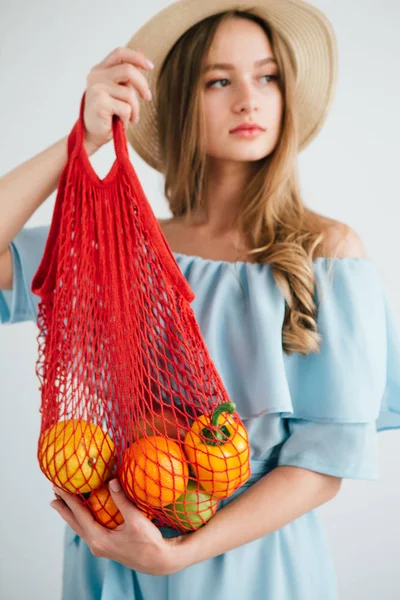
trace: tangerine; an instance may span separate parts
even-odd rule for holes
[[[98,426],[85,420],[71,419],[72,420],[59,421],[40,436],[38,446],[38,457],[41,468],[47,478],[59,487],[74,494],[91,492],[110,478],[115,464],[114,443],[107,433]]]
[[[114,529],[120,524],[124,523],[124,518],[113,500],[107,485],[102,485],[102,486],[94,490],[87,501],[87,503],[96,521],[110,529]]]
[[[181,448],[175,441],[159,436],[150,436],[138,440],[127,449],[122,456],[121,481],[128,497],[135,502],[139,501],[147,505],[159,508],[174,502],[185,492],[188,483],[189,471],[188,464]]]
[[[153,403],[151,410],[146,412],[145,416],[138,418],[133,425],[133,438],[136,439],[143,437],[156,436],[171,438],[172,440],[183,441],[190,426],[186,418],[178,411],[169,406],[162,404],[157,404]]]

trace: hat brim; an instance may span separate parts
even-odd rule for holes
[[[260,16],[266,19],[285,41],[295,63],[298,100],[299,104],[299,152],[315,138],[324,123],[333,100],[337,79],[338,60],[336,38],[332,25],[326,16],[316,7],[303,0],[266,0],[253,2],[244,0],[237,2],[230,0],[179,0],[159,12],[141,27],[125,45],[132,49],[140,48],[155,65],[154,69],[146,72],[150,88],[155,98],[156,89],[155,85],[163,62],[176,41],[192,26],[210,16],[231,9],[255,9]],[[137,153],[152,167],[159,171],[163,170],[158,137],[157,114],[154,102],[141,102],[139,124],[128,126],[127,139]]]

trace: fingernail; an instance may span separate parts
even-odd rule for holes
[[[57,501],[52,501],[50,504],[50,505],[53,509],[57,509]]]
[[[147,90],[146,95],[146,96],[150,101],[152,98],[152,94],[151,90]]]
[[[150,68],[154,68],[155,65],[149,60],[146,59],[145,63],[147,67],[148,66]]]
[[[117,492],[121,489],[119,481],[116,479],[114,479],[110,481],[109,485],[112,491]]]

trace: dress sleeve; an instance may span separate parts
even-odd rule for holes
[[[0,324],[11,324],[26,321],[32,321],[36,322],[40,297],[32,293],[31,288],[31,282],[39,266],[44,250],[49,230],[49,226],[40,226],[31,228],[23,228],[15,237],[10,246],[12,259],[13,275],[13,282],[11,290],[0,290]]]
[[[331,262],[327,259],[316,260],[315,271],[317,282],[316,301],[319,308],[317,317],[318,331],[322,337],[320,352],[305,356],[295,353],[285,358],[285,367],[292,403],[292,414],[283,415],[287,425],[289,435],[281,450],[278,464],[296,466],[339,477],[375,480],[379,478],[378,459],[378,431],[400,428],[400,340],[397,322],[377,267],[373,261],[363,258],[343,258]]]

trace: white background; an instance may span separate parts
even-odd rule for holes
[[[400,323],[400,290],[398,236],[399,219],[400,91],[399,63],[400,55],[400,3],[396,0],[319,0],[316,4],[325,11],[336,29],[339,44],[340,72],[336,98],[327,123],[315,141],[299,157],[304,201],[316,211],[349,224],[360,234],[370,257],[379,265]],[[79,106],[89,70],[117,46],[126,44],[134,32],[157,11],[169,3],[163,0],[129,1],[86,0],[50,1],[0,0],[0,71],[1,75],[0,148],[0,173],[4,174],[69,133],[78,116]],[[0,597],[5,600],[53,600],[60,597],[64,522],[48,505],[53,496],[51,486],[39,469],[36,458],[36,446],[39,427],[39,396],[34,368],[37,352],[35,323],[0,327],[0,450],[2,473],[0,504]],[[331,545],[339,580],[340,600],[394,600],[400,598],[399,558],[400,452],[400,431],[380,433],[380,482],[370,482],[345,480],[340,495],[320,509]],[[161,176],[150,168],[131,149],[131,158],[157,217],[167,217],[169,212],[163,193]],[[55,198],[54,193],[28,221],[27,226],[50,224]],[[113,144],[108,144],[92,160],[100,176],[104,177],[114,158]]]

